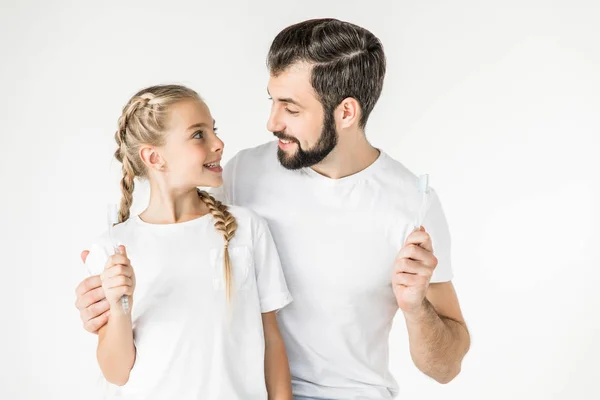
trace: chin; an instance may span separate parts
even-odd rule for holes
[[[223,185],[223,181],[222,177],[221,179],[213,179],[210,181],[205,181],[198,185],[196,186],[201,187],[217,188]]]

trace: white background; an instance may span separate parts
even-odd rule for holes
[[[2,209],[2,321],[0,348],[0,399],[84,399],[96,376],[95,337],[83,331],[74,304],[74,287],[86,275],[78,255],[105,226],[105,204],[117,200],[118,165],[110,161],[115,145],[112,137],[122,105],[139,88],[158,83],[183,83],[199,91],[210,106],[226,145],[226,160],[239,150],[273,139],[266,129],[268,113],[266,55],[271,41],[284,26],[309,18],[332,16],[367,27],[382,40],[388,57],[388,72],[382,97],[368,124],[368,139],[417,173],[428,173],[442,200],[451,227],[456,288],[472,335],[472,346],[459,377],[448,385],[439,385],[418,372],[410,361],[403,323],[399,317],[391,336],[391,367],[402,388],[402,399],[600,399],[600,347],[599,242],[600,24],[599,1],[464,1],[318,1],[196,2],[158,1],[128,2],[2,1],[0,10],[0,106]],[[147,194],[140,192],[135,209],[139,211]]]

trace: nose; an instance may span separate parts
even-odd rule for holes
[[[285,125],[280,119],[278,110],[275,104],[274,104],[271,110],[271,112],[269,118],[267,122],[267,129],[271,132],[277,132],[284,131],[285,129]]]
[[[216,153],[222,152],[224,147],[224,143],[218,136],[214,135],[214,138],[211,144],[211,150]]]

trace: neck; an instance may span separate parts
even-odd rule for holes
[[[140,216],[144,221],[149,223],[164,224],[184,222],[206,215],[209,211],[198,195],[196,188],[175,189],[167,187],[166,183],[157,179],[150,179],[150,198],[149,205]]]
[[[327,157],[319,163],[311,167],[315,171],[322,175],[332,179],[340,179],[357,173],[365,169],[378,159],[380,152],[368,142],[363,132],[358,131],[353,133],[341,134],[337,145]]]

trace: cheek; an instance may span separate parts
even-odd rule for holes
[[[207,155],[208,153],[204,147],[199,145],[198,145],[191,147],[188,154],[191,163],[195,164],[200,166],[207,162]]]
[[[185,171],[196,170],[203,165],[206,161],[206,152],[202,146],[190,144],[186,146],[181,146],[176,152],[172,153],[175,156],[172,156],[173,161],[172,165],[176,165],[180,171],[185,173]]]
[[[288,133],[298,139],[302,145],[302,147],[311,147],[317,143],[321,135],[322,129],[322,125],[320,122],[308,117],[300,117],[295,119],[288,125]]]

